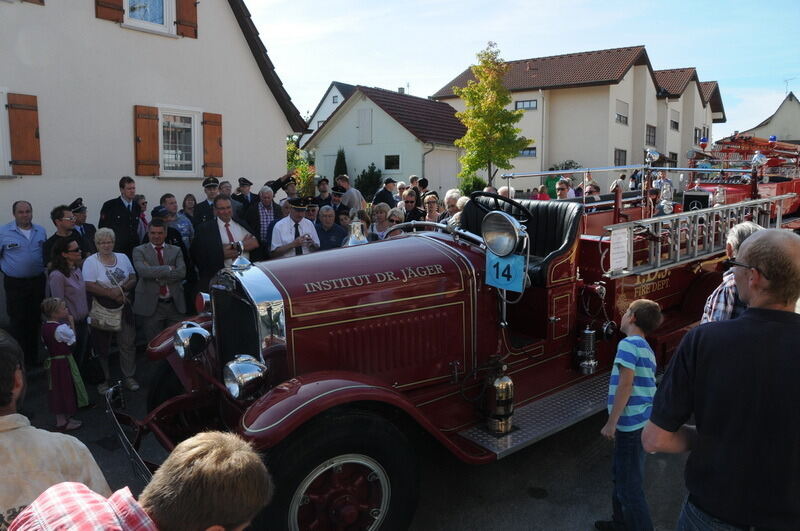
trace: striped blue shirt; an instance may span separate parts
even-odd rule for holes
[[[652,410],[653,397],[656,390],[655,374],[656,368],[655,355],[646,340],[640,336],[633,335],[622,339],[619,344],[610,379],[608,398],[608,411],[611,412],[619,379],[620,366],[634,371],[633,390],[617,424],[617,430],[625,432],[640,430],[649,418]]]

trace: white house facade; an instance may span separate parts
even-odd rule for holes
[[[304,149],[305,144],[314,132],[321,127],[324,123],[336,109],[340,105],[354,92],[356,86],[340,82],[334,81],[329,86],[322,98],[308,120],[305,134],[300,139],[299,146]]]
[[[676,156],[670,163],[684,163],[696,127],[707,128],[706,136],[710,136],[711,121],[718,121],[712,114],[712,106],[702,95],[696,73],[691,81],[696,96],[688,89],[689,77],[678,93],[669,98],[660,85],[643,46],[638,46],[508,62],[509,68],[504,81],[512,96],[510,108],[522,110],[524,114],[518,126],[531,143],[512,161],[514,173],[541,171],[566,160],[574,160],[587,168],[641,163],[646,149],[653,148],[667,155],[671,152]],[[464,86],[473,76],[468,68],[433,96],[460,111],[464,109],[464,102],[453,94],[452,86]],[[543,181],[539,176],[514,179],[514,188],[524,193],[538,186]],[[604,190],[617,175],[599,172],[592,176]],[[669,129],[669,121],[677,112],[679,125],[678,131]],[[708,91],[715,94],[721,108],[721,101],[716,83]]]
[[[775,113],[753,128],[742,132],[744,134],[765,138],[775,135],[778,141],[791,143],[800,144],[800,102],[792,92],[789,92],[784,100],[775,112]]]
[[[0,210],[10,216],[12,202],[24,198],[33,204],[34,220],[53,232],[47,213],[54,206],[82,197],[89,210],[89,222],[96,223],[102,201],[118,194],[118,178],[128,174],[136,179],[138,192],[147,195],[152,208],[163,193],[170,192],[181,198],[189,192],[202,196],[201,180],[206,176],[262,182],[286,172],[285,137],[304,128],[304,122],[280,83],[242,0],[218,0],[198,3],[179,0],[72,0],[68,2],[0,2],[0,109]]]
[[[306,151],[314,151],[317,173],[332,180],[337,152],[344,148],[349,176],[354,179],[373,162],[384,176],[408,182],[409,175],[424,176],[430,181],[429,188],[441,192],[458,186],[459,152],[452,142],[465,134],[464,126],[454,117],[454,110],[446,104],[381,89],[357,86],[352,94],[309,139],[305,146]]]

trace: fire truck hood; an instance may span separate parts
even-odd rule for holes
[[[298,257],[283,258],[256,264],[275,284],[288,306],[287,318],[326,314],[333,316],[338,312],[359,308],[366,309],[371,307],[385,311],[387,303],[406,301],[463,292],[466,288],[471,265],[462,253],[453,249],[444,236],[440,237],[428,233],[428,235],[409,235],[347,248],[328,250]]]

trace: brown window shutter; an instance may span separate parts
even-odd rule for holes
[[[135,135],[135,174],[139,176],[157,176],[160,170],[159,129],[158,109],[156,107],[140,106],[136,105],[134,109]]]
[[[107,20],[120,23],[124,21],[124,13],[123,0],[95,0],[95,6],[96,18]]]
[[[22,0],[22,1],[39,5],[45,5],[45,0]]]
[[[203,140],[204,162],[203,166],[205,177],[223,177],[222,120],[222,114],[207,113],[203,113]]]
[[[176,0],[176,27],[178,35],[194,38],[197,38],[197,2],[194,0]]]
[[[38,105],[36,96],[8,93],[7,98],[7,106],[9,121],[12,173],[16,175],[42,175],[38,117]]]

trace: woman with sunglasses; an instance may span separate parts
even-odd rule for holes
[[[404,222],[404,211],[400,206],[390,209],[387,215],[387,221],[392,227],[396,225]],[[387,232],[384,238],[388,238],[402,234],[402,230],[394,230],[390,228]]]
[[[48,280],[49,296],[58,298],[65,301],[70,315],[74,318],[76,341],[73,351],[73,355],[79,367],[83,361],[88,345],[88,330],[87,317],[89,312],[86,288],[81,269],[82,257],[78,242],[74,240],[60,239],[54,244],[52,258],[49,269]]]
[[[438,222],[439,216],[438,199],[435,195],[431,194],[424,197],[424,208],[425,214],[424,221]]]
[[[425,218],[425,211],[417,206],[419,201],[417,193],[413,188],[408,188],[403,197],[404,201],[403,202],[405,210],[404,222],[419,221]],[[410,229],[406,230],[410,232]]]

